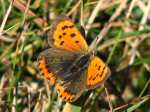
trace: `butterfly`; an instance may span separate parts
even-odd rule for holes
[[[75,25],[68,17],[64,16],[59,16],[53,23],[51,27],[51,30],[48,37],[48,42],[50,46],[51,47],[47,49],[39,54],[38,58],[39,68],[41,72],[41,74],[51,82],[51,84],[54,84],[58,92],[60,97],[64,100],[68,102],[73,102],[79,98],[85,90],[86,91],[98,87],[104,83],[108,78],[110,75],[110,70],[108,66],[104,63],[102,59],[95,55],[90,49],[85,40],[83,35],[80,32]]]

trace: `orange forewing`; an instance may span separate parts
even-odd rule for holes
[[[71,20],[64,16],[57,18],[52,25],[50,34],[49,38],[49,42],[52,47],[56,47],[57,48],[66,50],[74,52],[87,52],[88,50],[88,46],[84,38],[75,26],[73,22]]]
[[[101,84],[109,77],[110,73],[110,71],[106,64],[98,57],[96,56],[94,57],[93,57],[89,65],[87,73],[87,87],[88,89],[92,89],[97,87]]]

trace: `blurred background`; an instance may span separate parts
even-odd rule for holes
[[[0,112],[78,112],[120,112],[124,111],[131,112],[150,112],[150,0],[0,0]],[[50,47],[47,42],[48,33],[51,23],[60,15],[65,15],[70,17],[80,29],[85,30],[86,40],[90,46],[97,36],[99,43],[97,47],[98,55],[107,63],[111,70],[111,77],[106,81],[105,86],[86,92],[75,102],[71,104],[63,102],[58,96],[54,86],[50,85],[49,81],[42,77],[38,68],[37,58],[40,52]]]

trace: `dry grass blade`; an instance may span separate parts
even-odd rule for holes
[[[16,86],[13,90],[13,98],[12,107],[11,111],[14,112],[16,112],[17,99],[16,97],[17,95],[17,91]]]
[[[130,60],[129,65],[133,64],[133,63],[135,59],[136,54],[136,50],[139,45],[146,37],[147,36],[141,36],[140,39],[136,39],[133,43],[132,41],[132,47],[131,56]],[[144,24],[146,23],[148,15],[150,11],[150,1],[149,1],[147,6],[144,12],[143,18],[141,20],[141,24],[145,25]],[[143,26],[141,26],[140,25],[139,30],[142,30],[143,28]]]
[[[19,0],[14,0],[14,6],[20,10],[20,11],[24,12],[26,9],[25,5]],[[35,18],[34,21],[39,27],[47,26],[47,22],[44,20],[40,18]],[[37,15],[30,10],[27,11],[28,16],[33,17],[37,17]]]
[[[3,40],[7,40],[2,38],[4,37],[2,36],[5,25],[7,21],[9,15],[11,11],[13,6],[14,0],[11,0],[9,7],[7,11],[6,15],[5,15],[0,27],[0,38]]]
[[[76,10],[80,5],[82,0],[79,0],[73,7],[66,15],[66,16],[70,16],[72,13],[76,11]]]
[[[126,7],[127,1],[128,0],[120,0],[120,4],[118,8],[117,8],[115,12],[111,17],[109,20],[109,22],[111,22],[115,20],[121,13]]]
[[[104,0],[99,0],[96,6],[92,12],[92,13],[87,23],[89,25],[91,25],[94,21],[99,11],[102,4],[103,4]]]
[[[126,14],[126,19],[128,19],[131,14],[131,13],[133,9],[136,4],[136,2],[139,0],[132,0],[131,4],[130,5]]]

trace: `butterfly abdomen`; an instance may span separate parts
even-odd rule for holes
[[[81,70],[86,68],[88,66],[89,58],[90,60],[90,55],[88,54],[80,56],[76,61],[75,59],[75,62],[69,67],[71,68],[69,68],[71,72],[77,72]]]

